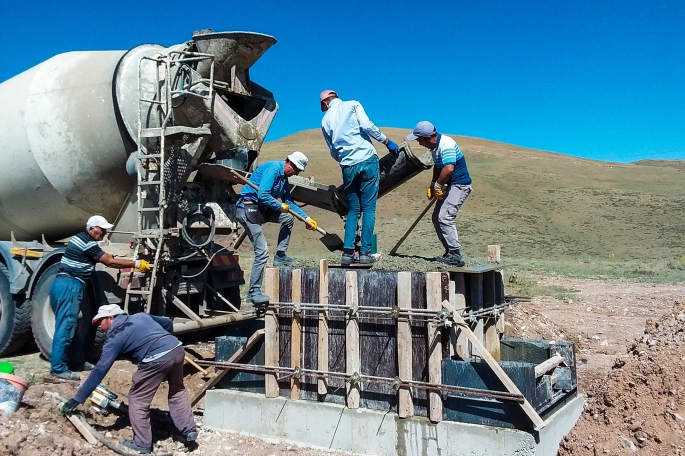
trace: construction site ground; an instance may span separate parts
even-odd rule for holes
[[[657,285],[616,281],[586,280],[532,276],[538,284],[566,290],[564,300],[541,295],[506,312],[506,334],[519,337],[572,340],[576,345],[580,391],[588,397],[585,410],[574,430],[562,443],[559,455],[645,454],[685,455],[685,385],[679,379],[685,367],[685,331],[685,285]],[[53,380],[48,374],[48,362],[31,350],[7,360],[15,364],[18,373],[31,383],[18,412],[0,421],[0,455],[110,455],[112,451],[102,446],[94,447],[88,444],[58,410],[55,400],[42,394],[47,391],[56,392],[68,399],[75,391],[78,383]],[[312,455],[341,453],[319,448],[304,448],[285,442],[265,440],[234,433],[211,431],[200,427],[199,444],[193,455]],[[156,451],[170,453],[185,451],[180,437],[169,423],[166,400],[166,386],[162,385],[154,400],[152,416]],[[87,412],[87,420],[111,442],[132,436],[126,420],[112,415],[104,417]],[[117,361],[104,382],[114,392],[125,398],[135,366],[125,361]],[[185,341],[188,352],[202,359],[213,359],[213,340],[206,338]],[[199,389],[204,380],[192,366],[186,365],[186,385],[191,393]],[[203,400],[195,409],[198,423],[202,422]]]

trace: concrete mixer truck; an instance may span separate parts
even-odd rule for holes
[[[149,260],[153,271],[145,273],[97,268],[81,307],[77,337],[85,340],[94,329],[89,323],[99,303],[117,303],[130,313],[143,311],[173,317],[175,334],[194,331],[254,317],[254,313],[242,312],[239,288],[245,279],[232,247],[215,243],[215,235],[238,235],[235,219],[236,181],[217,177],[216,167],[227,167],[247,175],[253,168],[266,135],[278,108],[272,93],[253,81],[249,69],[276,40],[269,35],[247,32],[216,33],[208,29],[194,33],[190,41],[169,47],[147,43],[127,51],[69,52],[54,57],[0,84],[0,252],[0,356],[20,349],[32,337],[43,355],[50,356],[55,319],[49,303],[49,290],[65,247],[65,239],[84,229],[88,216],[99,213],[116,224],[101,247],[115,256]],[[381,195],[431,165],[429,156],[415,157],[405,143],[400,155],[382,158]],[[337,188],[298,178],[291,180],[295,199],[345,215],[346,202]]]

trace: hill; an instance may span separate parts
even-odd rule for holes
[[[452,135],[464,152],[473,181],[474,192],[465,203],[457,222],[465,254],[469,256],[483,256],[486,244],[500,244],[504,258],[527,260],[575,261],[602,260],[620,263],[629,260],[647,262],[655,260],[668,261],[680,270],[685,252],[685,190],[682,163],[646,162],[622,164],[589,160],[482,139]],[[380,200],[377,215],[378,249],[388,251],[411,223],[426,203],[425,189],[430,180],[429,172],[424,172]],[[261,161],[282,158],[291,151],[300,150],[309,155],[310,163],[304,174],[322,183],[340,185],[341,179],[339,167],[331,158],[319,130],[307,130],[263,145]],[[440,253],[441,249],[427,215],[403,246],[402,251],[426,256]],[[342,223],[336,215],[314,209],[310,212],[328,230],[342,234]],[[382,128],[390,138],[399,143],[409,132],[402,129]],[[415,141],[410,146],[417,154],[424,151]],[[387,152],[382,145],[377,149],[382,156]],[[319,248],[304,242],[302,248]]]

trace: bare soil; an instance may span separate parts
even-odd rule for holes
[[[685,367],[685,356],[681,346],[685,341],[685,285],[657,285],[612,281],[579,280],[562,278],[535,277],[541,285],[556,285],[575,292],[570,299],[562,300],[538,296],[507,311],[506,334],[521,337],[571,340],[576,343],[580,391],[587,395],[586,407],[576,427],[562,442],[559,455],[646,454],[685,455],[683,432],[685,425],[685,388],[678,377]],[[42,395],[46,391],[56,392],[67,399],[73,395],[79,383],[54,380],[48,374],[48,363],[34,352],[8,359],[17,366],[17,373],[32,382],[18,411],[8,418],[0,418],[0,456],[23,456],[39,454],[72,455],[108,455],[115,454],[104,446],[90,446],[60,413],[55,399]],[[319,448],[305,448],[272,439],[260,439],[235,433],[211,431],[200,427],[199,446],[191,452],[198,455],[236,455],[345,454]],[[167,413],[166,388],[163,384],[154,399],[152,418],[156,452],[178,454],[187,451],[181,437],[171,424]],[[112,414],[105,418],[86,408],[86,419],[111,442],[132,436],[127,420]],[[117,361],[103,383],[125,400],[135,366],[125,361]],[[213,342],[205,340],[186,343],[187,352],[204,359],[214,359]],[[192,366],[186,365],[186,385],[191,393],[199,389],[204,380]],[[197,422],[201,424],[204,404],[202,400],[195,409]]]

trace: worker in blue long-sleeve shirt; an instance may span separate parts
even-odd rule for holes
[[[245,228],[247,235],[253,244],[255,254],[246,301],[251,302],[260,308],[270,300],[261,290],[264,269],[269,255],[268,246],[262,228],[263,223],[280,223],[277,251],[273,261],[274,266],[288,266],[294,263],[295,259],[286,255],[294,222],[291,211],[295,212],[307,221],[306,226],[308,230],[316,230],[318,226],[317,222],[310,218],[292,199],[287,178],[304,171],[309,159],[302,152],[296,151],[287,156],[286,161],[273,161],[265,163],[257,168],[249,179],[258,189],[258,191],[246,184],[241,191],[236,210],[236,219]],[[276,201],[279,197],[282,202]]]
[[[67,401],[62,408],[63,413],[71,413],[86,400],[107,374],[117,357],[123,356],[137,364],[138,368],[133,375],[131,388],[128,397],[129,418],[133,431],[133,439],[121,439],[121,444],[140,453],[147,454],[152,450],[152,435],[150,421],[150,406],[156,392],[163,381],[167,381],[169,385],[168,398],[170,416],[178,430],[181,431],[190,445],[197,441],[197,431],[189,396],[183,382],[183,369],[185,352],[180,341],[172,334],[173,326],[171,318],[155,316],[144,313],[128,315],[117,304],[107,304],[100,307],[92,322],[107,334],[99,361],[83,384],[79,388],[73,398]]]

